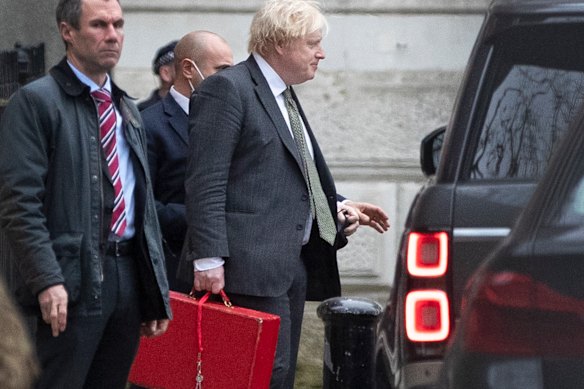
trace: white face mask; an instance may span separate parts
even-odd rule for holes
[[[193,65],[198,73],[202,81],[203,79],[204,81],[205,77],[200,70],[197,65],[194,61],[190,59],[185,59],[188,61],[193,64]]]

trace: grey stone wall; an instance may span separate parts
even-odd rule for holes
[[[398,13],[482,13],[486,8],[490,0],[321,0],[322,7],[327,13],[338,12],[344,12],[359,13],[363,12],[372,13],[381,13],[385,12]],[[199,0],[195,1],[189,0],[167,0],[163,2],[146,0],[123,0],[124,10],[130,11],[147,9],[155,11],[165,11],[171,9],[188,12],[199,11],[242,12],[254,12],[263,4],[263,0]]]
[[[15,42],[19,42],[25,46],[36,45],[41,42],[45,42],[45,52],[47,68],[59,60],[64,55],[64,47],[58,33],[55,17],[55,10],[58,0],[29,1],[17,0],[0,0],[0,50],[9,50],[13,48]]]
[[[393,227],[383,236],[366,227],[350,238],[350,244],[339,252],[340,267],[346,292],[361,288],[370,291],[378,287],[387,291],[393,276],[395,254],[409,203],[423,179],[418,163],[420,139],[432,130],[447,123],[452,104],[460,78],[460,72],[336,72],[323,70],[316,79],[298,88],[304,107],[330,165],[340,192],[349,197],[379,204],[389,213]]]
[[[339,253],[344,284],[347,291],[389,291],[398,241],[409,204],[418,187],[424,180],[418,166],[419,142],[424,135],[439,126],[447,123],[461,75],[487,6],[488,0],[322,0],[323,8],[328,16],[330,31],[324,42],[327,58],[322,62],[316,79],[297,87],[301,100],[333,172],[340,192],[352,198],[379,204],[390,214],[392,229],[383,236],[364,228],[351,239],[351,244]],[[124,53],[114,75],[116,81],[138,99],[144,98],[158,85],[150,69],[153,54],[158,47],[195,29],[207,29],[223,35],[233,48],[236,62],[247,58],[247,33],[254,11],[262,4],[262,0],[122,0],[126,20]],[[4,0],[0,12],[0,49],[10,49],[17,40],[25,45],[45,42],[48,68],[57,62],[64,53],[54,18],[54,9],[58,1],[29,2],[18,0]]]
[[[316,79],[297,87],[301,101],[335,177],[340,192],[352,198],[379,204],[389,213],[393,228],[382,236],[369,229],[363,229],[350,239],[352,243],[338,254],[345,293],[386,296],[392,280],[396,251],[409,204],[424,178],[419,168],[419,142],[431,130],[447,123],[461,75],[487,7],[485,1],[354,1],[323,1],[331,29],[323,44],[328,57],[320,65]],[[236,62],[245,59],[249,25],[254,12],[262,1],[202,1],[170,0],[163,3],[138,0],[126,0],[126,43],[124,54],[115,74],[117,80],[135,96],[143,99],[157,84],[149,69],[152,55],[158,47],[195,29],[207,29],[223,35],[233,48]]]

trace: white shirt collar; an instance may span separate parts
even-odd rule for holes
[[[282,94],[286,90],[287,86],[280,76],[276,72],[268,63],[262,56],[254,52],[252,54],[258,65],[262,73],[267,81],[270,88],[274,96],[276,97]]]
[[[106,74],[106,79],[104,85],[102,86],[97,85],[97,84],[78,69],[68,60],[66,61],[74,73],[81,82],[89,87],[91,92],[102,88],[106,90],[111,94],[112,90],[111,89],[111,80],[108,74]]]
[[[173,85],[171,87],[169,92],[176,102],[188,116],[189,113],[189,109],[190,99],[187,97],[178,92]]]

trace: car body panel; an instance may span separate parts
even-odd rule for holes
[[[536,388],[540,389],[577,388],[584,386],[584,241],[584,120],[584,109],[550,163],[549,170],[538,185],[529,203],[520,216],[509,237],[481,265],[468,281],[459,325],[446,355],[441,387],[452,389],[480,388]]]
[[[530,198],[539,179],[544,175],[549,159],[584,101],[584,2],[580,1],[494,1],[490,7],[471,54],[454,106],[450,121],[444,132],[438,131],[422,142],[421,160],[424,173],[436,172],[421,189],[412,203],[404,226],[391,293],[378,326],[376,353],[377,389],[407,387],[418,379],[412,376],[424,371],[424,364],[441,365],[447,342],[411,342],[405,336],[404,313],[404,299],[408,291],[421,288],[433,288],[446,291],[450,297],[452,330],[456,330],[464,289],[471,275],[505,238]],[[418,279],[407,274],[405,265],[407,236],[412,232],[445,231],[451,240],[447,275],[438,279]],[[431,163],[438,159],[439,163],[434,170]],[[422,366],[420,372],[414,366]],[[439,159],[435,155],[440,150]]]

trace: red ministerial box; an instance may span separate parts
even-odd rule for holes
[[[170,295],[173,318],[165,334],[152,339],[142,338],[129,377],[131,383],[147,388],[168,389],[194,389],[197,383],[198,325],[198,310],[202,308],[202,361],[201,372],[203,377],[202,389],[258,389],[269,388],[280,323],[279,316],[240,307],[228,307],[224,304],[213,302],[203,303],[187,295],[171,291]]]

